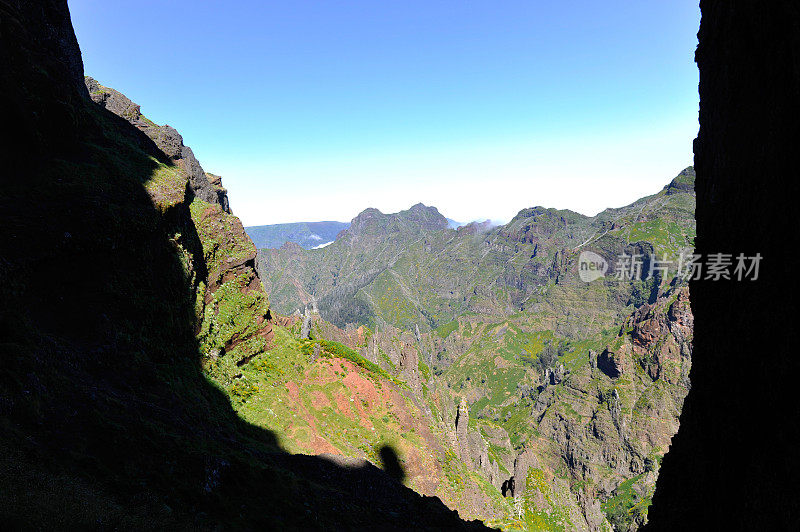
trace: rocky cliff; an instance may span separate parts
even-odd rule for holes
[[[102,86],[96,80],[87,76],[84,81],[91,99],[102,107],[125,119],[141,131],[145,133],[170,160],[178,164],[188,177],[192,196],[208,203],[220,205],[221,209],[230,214],[230,210],[226,190],[222,187],[220,177],[206,174],[191,149],[183,144],[183,138],[175,129],[168,125],[159,126],[148,119],[141,113],[140,106],[128,99],[125,95],[113,89]]]
[[[694,280],[690,288],[695,324],[692,387],[671,452],[665,458],[651,513],[651,529],[672,530],[691,522],[697,528],[739,530],[767,529],[794,530],[800,521],[800,499],[797,492],[798,465],[794,453],[798,436],[796,391],[798,328],[793,324],[798,313],[797,278],[793,261],[786,258],[796,246],[797,140],[800,136],[800,57],[800,11],[796,2],[785,0],[766,3],[753,1],[721,2],[702,0],[699,43],[695,58],[699,68],[700,130],[694,145],[697,198],[697,252],[762,255],[759,277],[756,281]]]
[[[181,220],[181,224],[191,223],[202,248],[202,255],[182,240],[182,234],[176,233],[173,237],[176,246],[182,253],[186,268],[196,286],[196,307],[198,336],[207,364],[218,363],[222,355],[233,364],[255,355],[270,347],[273,336],[268,299],[255,269],[256,250],[238,218],[231,214],[226,191],[219,176],[205,173],[190,148],[184,145],[181,135],[171,126],[158,126],[143,115],[139,106],[117,91],[101,85],[88,75],[84,80],[90,99],[101,107],[128,121],[152,141],[170,166],[166,176],[157,174],[144,184],[155,206],[163,212],[172,211],[190,219]]]
[[[0,332],[0,518],[13,529],[298,528],[459,528],[468,526],[436,499],[419,496],[371,464],[287,454],[274,433],[243,421],[231,407],[230,389],[249,392],[237,368],[255,359],[263,362],[273,334],[267,298],[252,265],[256,250],[231,212],[219,179],[204,172],[175,130],[153,124],[125,97],[88,79],[90,100],[65,0],[36,2],[0,1],[2,119],[16,134],[2,149],[6,171],[0,197]]]

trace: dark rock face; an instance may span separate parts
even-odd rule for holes
[[[75,150],[79,141],[79,116],[73,111],[87,95],[83,82],[83,66],[80,51],[72,29],[66,1],[52,1],[30,2],[26,0],[11,0],[0,4],[0,20],[2,27],[0,38],[0,63],[2,70],[0,77],[0,121],[11,131],[0,147],[4,172],[12,173],[29,168],[31,164],[45,156],[66,154]]]
[[[93,101],[115,114],[128,120],[135,125],[139,125],[146,128],[148,124],[141,119],[141,112],[140,107],[118,91],[101,86],[97,81],[90,77],[85,77],[85,85]],[[163,151],[169,155],[171,155],[165,147],[160,145]]]
[[[606,348],[598,357],[596,361],[598,370],[599,369],[608,376],[612,378],[618,378],[622,373],[622,366],[618,357],[615,357],[615,353]]]
[[[690,290],[695,323],[692,385],[670,453],[665,456],[649,517],[651,530],[673,530],[690,523],[697,529],[776,530],[796,529],[800,519],[796,446],[798,435],[796,391],[800,366],[797,354],[798,277],[795,263],[786,256],[797,248],[797,140],[800,136],[800,31],[800,6],[792,0],[722,2],[704,1],[696,59],[700,73],[700,132],[695,142],[697,253],[727,253],[763,256],[758,281],[693,281]]]
[[[43,51],[53,57],[57,57],[59,62],[65,67],[66,75],[64,81],[70,84],[72,89],[85,96],[86,91],[83,85],[83,65],[81,53],[71,23],[70,15],[66,2],[56,1],[45,1],[31,2],[27,0],[11,0],[4,3],[17,12],[23,12],[25,16],[24,22],[30,26],[36,28],[37,43]],[[11,17],[11,13],[4,6],[2,15]]]
[[[504,497],[514,497],[515,480],[513,476],[503,481],[501,489],[501,492]]]

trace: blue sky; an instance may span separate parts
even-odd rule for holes
[[[412,1],[186,1],[68,0],[87,74],[133,98],[151,120],[176,126],[207,171],[222,174],[234,211],[246,225],[331,219],[347,221],[368,206],[392,213],[418,202],[435,205],[447,216],[464,221],[479,218],[509,219],[521,208],[537,205],[570,208],[589,215],[655,192],[692,161],[692,140],[697,132],[697,72],[693,59],[700,13],[695,0],[601,1]]]

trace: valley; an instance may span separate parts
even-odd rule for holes
[[[256,265],[274,311],[286,317],[287,332],[309,352],[308,342],[337,342],[353,356],[363,358],[376,375],[391,376],[402,395],[412,414],[379,419],[380,431],[346,420],[351,415],[346,400],[360,401],[358,393],[340,382],[338,391],[317,389],[316,378],[285,391],[281,403],[291,403],[291,395],[305,403],[289,429],[314,438],[290,438],[298,452],[332,452],[371,459],[382,441],[399,448],[409,474],[408,485],[423,493],[434,494],[461,512],[507,529],[633,529],[645,522],[660,463],[678,426],[681,405],[688,390],[693,324],[686,281],[675,268],[648,273],[651,263],[691,253],[694,236],[693,169],[687,168],[659,192],[620,209],[609,209],[592,218],[569,212],[537,207],[521,211],[509,224],[491,229],[474,223],[453,230],[435,208],[419,205],[389,216],[370,208],[358,215],[334,243],[320,250],[304,250],[290,242],[277,249],[260,249]],[[588,283],[580,280],[577,269],[581,251],[595,252],[609,263],[607,277]],[[617,280],[619,256],[636,255],[643,259],[640,277]],[[241,406],[270,427],[286,417],[257,415],[260,406]],[[300,357],[299,365],[314,375],[320,362]],[[333,372],[344,380],[349,371]]]

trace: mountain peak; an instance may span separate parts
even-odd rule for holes
[[[430,230],[434,230],[445,229],[449,227],[449,221],[433,206],[427,206],[422,203],[417,203],[405,211],[401,211],[394,216],[414,224],[421,224],[422,228]]]
[[[428,206],[418,203],[408,209],[397,213],[385,214],[375,208],[368,208],[361,212],[352,220],[351,225],[347,232],[352,235],[379,234],[390,232],[417,232],[421,230],[437,230],[448,228],[448,220],[440,213],[436,207]]]
[[[685,193],[694,194],[695,178],[695,171],[693,166],[689,166],[680,172],[669,184],[664,187],[664,191],[668,194]]]

